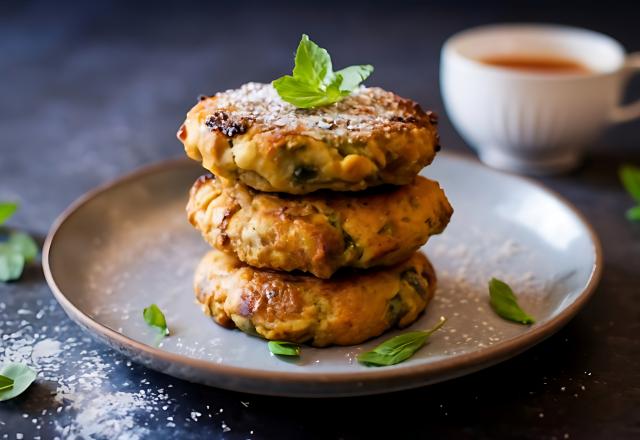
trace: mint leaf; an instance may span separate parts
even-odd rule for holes
[[[295,55],[295,65],[293,71],[293,77],[314,87],[318,87],[325,83],[325,80],[331,78],[333,74],[331,59],[329,53],[309,39],[307,35],[303,34]]]
[[[624,186],[628,192],[636,201],[636,202],[640,203],[640,168],[636,167],[632,165],[625,165],[620,168],[619,173],[620,178]]]
[[[639,205],[629,209],[626,214],[627,219],[633,221],[640,221],[640,205]]]
[[[14,380],[8,377],[1,375],[0,376],[0,391],[4,391],[13,388]]]
[[[629,209],[626,214],[627,219],[631,221],[640,221],[640,168],[630,165],[625,165],[620,168],[619,172],[620,180],[625,188],[632,197],[639,205]]]
[[[339,70],[335,75],[341,75],[343,79],[341,86],[340,85],[341,90],[351,92],[373,72],[374,68],[370,65],[355,65]]]
[[[37,255],[39,251],[39,247],[30,235],[20,232],[15,232],[10,234],[7,244],[15,250],[23,255],[25,262],[29,263],[33,261]]]
[[[494,311],[502,318],[523,324],[531,324],[535,323],[535,319],[523,311],[517,303],[517,299],[509,285],[498,279],[492,278],[489,283],[490,300],[490,304]]]
[[[7,243],[0,243],[0,281],[5,282],[15,280],[19,278],[23,271],[25,263],[25,258],[21,252],[17,250]]]
[[[288,102],[295,102],[297,107],[302,108],[309,108],[327,105],[335,102],[341,99],[344,93],[340,91],[341,76],[336,76],[327,87],[325,91],[321,91],[290,76],[284,76],[274,81],[274,87],[278,88],[280,96]]]
[[[8,202],[2,202],[4,203],[0,203],[0,226],[14,214],[18,207],[18,203]]]
[[[268,347],[271,353],[278,355],[289,356],[299,356],[301,349],[300,345],[294,343],[283,341],[268,341]]]
[[[148,325],[160,330],[161,334],[165,336],[170,334],[169,332],[164,314],[156,304],[152,304],[143,310],[143,316],[145,321]]]
[[[30,262],[37,256],[39,249],[34,240],[27,234],[20,232],[11,232],[7,241],[0,243],[0,282],[5,282],[18,279],[22,273],[26,262]],[[8,202],[0,203],[0,226],[14,214],[18,207],[17,203]]]
[[[300,108],[308,108],[321,106],[327,104],[327,99],[325,93],[310,85],[292,77],[287,75],[272,82],[282,99],[295,105]]]
[[[371,351],[360,354],[357,359],[359,362],[368,366],[388,366],[397,364],[406,360],[415,354],[420,348],[424,346],[430,336],[442,327],[446,321],[445,317],[441,317],[439,322],[432,329],[425,331],[414,331],[405,333],[391,338],[376,347]]]
[[[0,375],[13,381],[11,388],[0,389],[0,401],[4,401],[15,397],[23,393],[33,382],[37,376],[37,372],[26,365],[14,363],[5,365],[0,370]]]
[[[371,65],[351,66],[333,73],[331,58],[327,51],[310,40],[307,35],[303,34],[297,49],[295,59],[295,64],[292,75],[285,75],[271,82],[282,100],[292,104],[299,108],[313,108],[332,104],[341,100],[348,95],[374,71]]]
[[[335,74],[335,75],[327,86],[325,92],[327,99],[332,102],[336,102],[346,96],[350,95],[350,90],[348,91],[342,89],[343,85],[343,76],[340,74]]]

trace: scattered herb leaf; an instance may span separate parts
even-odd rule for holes
[[[19,278],[23,271],[25,263],[25,259],[22,253],[7,243],[0,243],[0,281],[5,282],[15,280]]]
[[[441,317],[439,322],[431,329],[426,331],[415,331],[409,332],[390,338],[370,351],[360,354],[357,358],[359,362],[368,366],[388,366],[397,364],[406,360],[415,354],[420,348],[424,346],[430,336],[442,327],[446,321],[445,317]]]
[[[632,165],[625,165],[620,168],[619,172],[620,180],[625,188],[631,196],[638,204],[638,205],[629,209],[626,214],[627,219],[633,221],[640,221],[640,168]]]
[[[301,349],[300,345],[294,343],[283,341],[268,341],[268,347],[271,353],[278,355],[289,356],[299,356]]]
[[[627,219],[633,221],[640,221],[640,205],[639,205],[629,209],[626,214]]]
[[[522,310],[518,304],[517,299],[510,286],[504,282],[496,278],[492,278],[489,283],[490,300],[490,304],[494,311],[502,318],[523,324],[531,324],[535,323],[535,319]]]
[[[8,202],[0,202],[0,226],[14,214],[18,207],[18,203]]]
[[[14,380],[8,377],[1,375],[0,376],[0,391],[8,390],[9,389],[13,388]]]
[[[303,34],[297,49],[295,59],[295,64],[292,75],[285,75],[271,82],[281,98],[299,108],[312,108],[332,104],[341,100],[348,95],[373,72],[374,68],[370,65],[355,65],[333,72],[331,58],[328,52],[310,40],[307,35]]]
[[[11,364],[7,364],[0,368],[0,376],[3,376],[13,381],[11,388],[5,389],[0,389],[0,401],[4,401],[15,397],[23,393],[33,382],[37,376],[37,372],[26,365],[22,364],[13,363]]]
[[[21,253],[27,263],[31,262],[35,259],[37,255],[39,250],[38,246],[32,237],[25,233],[21,232],[15,232],[10,234],[7,244],[13,248],[17,252]]]
[[[167,326],[165,317],[163,313],[160,309],[156,304],[152,304],[143,310],[143,316],[147,324],[160,330],[161,334],[165,336],[169,334],[169,330]]]
[[[631,196],[640,204],[640,168],[632,165],[625,165],[620,168],[620,178],[624,186]]]
[[[27,234],[20,232],[11,232],[7,240],[0,243],[0,282],[6,282],[18,279],[22,274],[25,264],[34,260],[38,253],[39,248],[33,239]],[[0,226],[14,214],[18,207],[18,203],[8,202],[0,203]]]

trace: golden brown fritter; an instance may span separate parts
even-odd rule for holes
[[[183,142],[187,155],[218,176],[243,183],[261,191],[303,194],[322,189],[341,191],[356,191],[385,183],[400,185],[409,183],[418,172],[432,161],[438,148],[435,114],[424,111],[414,102],[379,88],[358,88],[352,94],[336,104],[313,109],[297,109],[292,105],[281,100],[274,88],[269,84],[249,83],[238,89],[230,90],[202,100],[190,110],[184,123],[178,132],[178,138]]]
[[[329,280],[322,280],[309,275],[285,273],[253,268],[241,262],[232,255],[214,250],[206,254],[196,270],[194,286],[197,300],[203,307],[204,312],[221,325],[231,328],[236,327],[247,333],[257,335],[270,340],[282,340],[299,343],[307,343],[319,347],[330,345],[353,345],[374,337],[395,326],[405,327],[414,322],[423,311],[435,293],[436,280],[433,268],[425,256],[416,252],[408,261],[389,268],[360,271],[341,272]]]
[[[256,267],[289,271],[300,270],[311,273],[321,278],[328,278],[341,267],[363,268],[392,265],[406,259],[428,240],[429,236],[443,231],[452,215],[452,209],[438,183],[418,176],[409,185],[380,187],[357,193],[322,192],[303,196],[290,196],[272,193],[261,193],[239,183],[234,184],[209,175],[199,178],[192,188],[187,210],[189,220],[203,235],[207,241],[218,249],[236,255],[241,261]]]

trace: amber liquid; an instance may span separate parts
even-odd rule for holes
[[[522,55],[498,55],[483,58],[480,61],[486,64],[498,67],[505,68],[534,73],[547,74],[588,74],[592,72],[588,67],[574,60],[566,58],[559,58]]]

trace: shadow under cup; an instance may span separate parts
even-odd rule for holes
[[[640,102],[619,108],[624,86],[633,68],[640,68],[640,57],[636,55],[626,56],[623,47],[615,40],[605,35],[583,29],[552,25],[492,25],[469,30],[453,35],[442,48],[440,82],[446,110],[454,126],[465,140],[476,149],[482,161],[491,166],[512,171],[533,174],[550,174],[568,170],[578,165],[587,146],[597,139],[608,125],[640,116]],[[580,71],[559,71],[498,66],[485,62],[489,58],[508,58],[566,60],[584,68]]]

